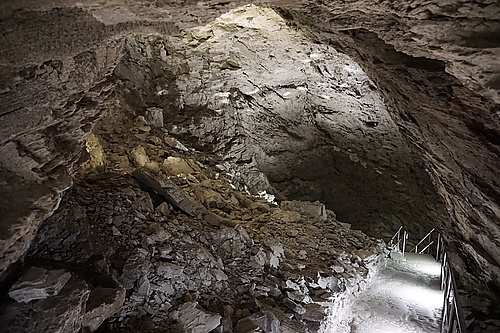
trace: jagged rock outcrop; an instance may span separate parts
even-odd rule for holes
[[[168,145],[175,140],[160,128],[150,129],[147,136],[143,135],[143,125],[126,113],[121,113],[121,119],[111,112],[95,128],[106,162],[102,165],[90,162],[85,165],[75,184],[68,192],[56,213],[44,222],[25,259],[26,264],[36,263],[65,268],[87,288],[76,313],[72,303],[62,303],[57,312],[45,312],[47,323],[60,323],[63,330],[67,329],[62,320],[70,311],[74,316],[71,326],[75,332],[82,326],[94,332],[101,326],[116,332],[155,330],[183,332],[247,332],[259,327],[268,332],[322,332],[334,328],[347,331],[349,319],[349,305],[375,272],[382,257],[387,254],[382,244],[359,231],[346,229],[321,203],[289,202],[282,206],[237,190],[231,181],[230,169],[222,173],[210,155],[191,149],[180,149]],[[0,317],[5,332],[15,332],[21,327],[31,327],[30,319],[39,320],[41,303],[64,295],[64,287],[60,294],[24,304],[13,301],[3,304],[5,314]],[[148,167],[131,174],[133,149],[140,143],[149,162]],[[174,156],[177,164],[192,165],[189,172],[171,175],[168,169],[160,170],[167,158]],[[120,156],[115,147],[128,151],[131,159],[126,163],[113,163]],[[232,223],[215,223],[207,215]],[[44,327],[47,332],[55,332],[55,325]],[[161,192],[168,193],[171,205],[166,202]],[[111,138],[120,145],[108,145]],[[176,140],[178,147],[187,147]]]
[[[157,139],[185,154],[189,147],[217,152],[226,159],[217,161],[219,172],[234,172],[233,186],[244,189],[245,181],[253,190],[268,189],[280,198],[319,200],[335,210],[339,219],[381,236],[401,223],[418,233],[435,226],[447,235],[472,328],[481,331],[494,326],[488,319],[499,317],[496,307],[500,282],[499,200],[499,55],[500,8],[494,0],[430,2],[420,1],[258,1],[274,7],[283,19],[253,50],[246,47],[246,41],[256,39],[258,30],[264,35],[269,21],[262,20],[262,13],[240,17],[238,24],[225,17],[205,28],[187,29],[209,23],[222,14],[245,3],[238,1],[122,1],[103,2],[89,1],[17,1],[0,3],[0,257],[0,280],[13,284],[6,268],[19,261],[32,242],[42,221],[52,215],[85,157],[85,145],[97,170],[114,168],[127,175],[137,166],[163,168],[164,159],[148,154],[148,145],[158,145]],[[119,147],[126,139],[113,138],[117,133],[96,130],[89,138],[89,132],[103,114],[119,115],[123,112],[135,116],[125,119],[127,129],[136,121],[140,143],[126,149]],[[114,249],[97,240],[75,244],[74,253],[62,251],[53,254],[53,260],[86,262],[89,253],[111,253]],[[60,220],[69,237],[92,237],[86,219]],[[227,210],[209,181],[196,189],[198,199],[207,193],[206,209]],[[196,172],[188,158],[183,166],[171,159],[164,166],[171,174]],[[243,323],[273,327],[273,316],[263,311]],[[177,138],[150,137],[149,132],[159,128],[162,122]],[[285,32],[296,44],[290,49],[273,38]],[[87,288],[81,286],[75,311],[81,314]],[[297,215],[274,211],[274,215],[295,222]],[[62,241],[48,232],[45,237],[54,239],[53,249],[58,249]],[[294,227],[287,237],[300,237],[300,230]],[[69,211],[80,216],[81,208],[70,205]],[[165,216],[171,213],[169,206],[157,208]],[[217,50],[214,40],[231,49]],[[111,118],[104,127],[118,125]],[[333,98],[342,108],[331,108]],[[147,281],[141,280],[142,290],[147,290]],[[265,204],[254,208],[265,212]],[[115,225],[111,232],[122,233]],[[163,107],[163,120],[157,112]],[[261,254],[253,262],[261,263]]]
[[[206,150],[220,154],[226,162],[238,165],[236,171],[254,193],[264,189],[280,197],[322,201],[334,210],[340,219],[375,235],[389,234],[403,222],[412,219],[421,227],[419,233],[425,233],[430,221],[444,215],[444,207],[438,202],[432,210],[417,203],[438,201],[427,175],[415,159],[392,120],[376,88],[359,66],[349,58],[324,45],[308,45],[306,36],[286,26],[286,21],[271,10],[248,6],[222,16],[207,26],[190,30],[180,38],[167,38],[156,36],[130,38],[127,43],[128,55],[116,70],[128,105],[145,108],[155,105],[162,108],[168,118],[167,128],[182,139]]]

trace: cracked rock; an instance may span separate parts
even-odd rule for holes
[[[126,293],[125,289],[107,288],[98,287],[92,291],[86,305],[86,311],[83,322],[83,327],[88,327],[91,332],[96,331],[104,321],[112,316],[120,310],[124,303]]]
[[[145,122],[149,125],[153,127],[159,127],[159,128],[163,127],[163,109],[154,107],[151,107],[146,109],[144,119],[145,117]]]
[[[290,309],[298,314],[304,314],[306,311],[306,309],[300,304],[294,301],[289,298],[284,298],[283,301],[283,305]]]
[[[64,270],[49,270],[38,267],[31,267],[26,272],[12,287],[9,292],[9,296],[19,302],[28,302],[35,300],[44,299],[48,297],[58,295],[61,290],[71,277],[71,273]]]
[[[200,308],[197,302],[188,302],[183,304],[180,308],[171,312],[170,317],[178,321],[178,327],[180,332],[191,333],[205,333],[211,331],[220,325],[222,316],[218,314],[212,314]]]
[[[272,312],[268,311],[264,311],[255,313],[248,317],[239,320],[236,326],[236,332],[241,333],[261,332],[266,333],[280,333],[280,322],[278,318]]]

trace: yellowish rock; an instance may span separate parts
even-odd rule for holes
[[[90,156],[90,160],[88,164],[92,167],[96,168],[95,167],[104,165],[106,160],[104,151],[101,145],[97,136],[96,136],[92,133],[90,133],[87,138],[86,141],[86,149]]]
[[[199,186],[195,188],[193,193],[202,204],[208,209],[214,208],[221,209],[225,207],[226,203],[220,194],[209,188],[201,187],[203,186]]]
[[[299,222],[299,221],[301,217],[300,213],[293,211],[284,210],[280,209],[275,209],[272,215],[274,219],[278,220],[285,223],[294,223]]]
[[[162,165],[162,168],[169,174],[173,176],[182,175],[188,175],[195,172],[188,161],[179,157],[175,157],[171,156],[164,160],[164,161]]]
[[[145,150],[142,146],[138,145],[131,151],[130,156],[133,162],[136,167],[144,167],[147,163],[151,163],[150,162],[149,158]]]
[[[145,165],[146,168],[155,172],[159,172],[160,170],[160,165],[158,163],[151,161],[152,162],[147,162]]]

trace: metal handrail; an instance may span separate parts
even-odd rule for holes
[[[398,238],[398,242],[399,244],[399,239],[400,233],[403,228],[402,224],[397,231],[391,239],[391,241],[389,243],[390,245],[394,243],[394,240],[397,236]]]
[[[444,289],[444,300],[442,314],[441,333],[466,333],[467,331],[463,314],[457,299],[457,289],[452,267],[450,263],[449,257],[445,249],[442,265],[441,284],[441,289]]]
[[[439,231],[434,228],[423,238],[415,246],[410,252],[421,254],[428,249],[430,253],[430,247],[435,244],[435,259],[441,262],[441,290],[444,290],[444,298],[442,314],[441,333],[467,333],[464,317],[460,306],[458,302],[458,294],[453,271],[447,251],[447,247],[444,238]],[[397,245],[397,250],[402,252],[403,256],[405,251],[406,241],[409,235],[402,225],[394,235],[389,243],[390,246]],[[422,244],[428,238],[429,242],[422,250],[418,251],[418,246]],[[437,233],[437,239],[433,240],[429,237],[435,232]],[[397,237],[397,243],[394,242]],[[403,242],[401,249],[399,248]]]
[[[410,252],[418,253],[422,253],[424,251],[418,252],[418,246],[422,243],[428,238],[431,236],[434,231],[436,231],[434,227],[429,233],[420,240]],[[427,245],[426,249],[428,247]]]
[[[421,254],[425,251],[433,244],[434,244],[434,241],[431,241],[430,243],[417,253],[420,254]]]
[[[408,233],[404,229],[402,225],[398,230],[391,239],[389,243],[389,246],[394,247],[392,248],[397,247],[397,251],[402,252],[400,253],[404,256],[405,251],[406,247],[406,242],[408,237]],[[397,241],[396,243],[394,242],[397,237]]]

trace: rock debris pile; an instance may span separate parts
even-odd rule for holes
[[[162,120],[153,120],[154,111],[163,110],[165,127],[184,142],[206,152],[216,153],[233,166],[234,172],[255,192],[265,190],[280,199],[319,200],[335,211],[341,220],[377,237],[390,236],[405,219],[417,221],[415,229],[427,230],[426,224],[435,219],[435,211],[416,204],[433,193],[423,168],[418,167],[411,152],[391,116],[379,89],[358,64],[350,57],[326,44],[312,44],[308,36],[291,26],[273,10],[250,5],[227,13],[208,25],[191,29],[176,37],[156,34],[131,36],[127,39],[125,56],[115,70],[124,96],[120,103],[145,109],[145,118],[153,127]],[[396,189],[400,195],[391,195]]]
[[[338,219],[375,237],[386,237],[403,224],[415,235],[437,227],[447,239],[468,328],[472,332],[499,332],[500,274],[499,193],[500,91],[499,56],[500,8],[495,0],[465,1],[310,1],[253,1],[275,9],[252,6],[241,0],[181,1],[177,0],[49,1],[0,1],[0,275],[0,289],[7,300],[17,299],[20,303],[1,313],[17,323],[19,330],[75,331],[84,319],[89,331],[113,323],[115,328],[124,324],[132,286],[148,284],[123,268],[132,254],[138,260],[158,256],[158,245],[153,252],[116,255],[116,240],[141,242],[142,229],[127,222],[129,218],[158,223],[147,210],[137,208],[124,215],[115,210],[110,224],[101,207],[129,207],[152,195],[154,213],[183,225],[193,219],[215,230],[244,230],[257,246],[255,227],[263,240],[278,232],[284,238],[252,254],[256,270],[263,261],[268,270],[281,270],[289,259],[311,262],[318,251],[308,248],[314,225],[323,238],[323,225],[337,226],[325,209],[326,220],[318,221],[285,200],[320,201],[335,212]],[[189,323],[188,312],[206,311],[208,324],[234,316],[200,303],[200,298],[190,297],[166,310],[172,323]],[[240,325],[257,322],[273,331],[277,324],[268,310],[252,311]],[[115,181],[136,193],[125,200],[121,188],[94,198]],[[130,176],[136,171],[153,178],[140,190]],[[280,208],[246,194],[247,190],[264,198],[278,197]],[[85,143],[91,159],[81,170]],[[297,249],[296,258],[287,253],[287,245]],[[231,279],[226,262],[218,268]],[[306,309],[315,306],[288,298]],[[43,220],[45,227],[32,243]],[[104,229],[96,233],[97,218]],[[124,257],[118,262],[110,262],[112,256]],[[58,216],[47,220],[59,206]],[[304,204],[312,210],[323,206]],[[349,241],[339,235],[338,244]],[[66,193],[76,179],[76,188]]]
[[[334,327],[340,331],[347,328],[349,306],[376,270],[379,260],[385,253],[382,243],[337,221],[334,213],[318,202],[292,201],[275,202],[246,192],[243,182],[238,182],[229,163],[185,145],[161,127],[162,119],[155,110],[144,110],[144,116],[116,108],[108,113],[96,127],[87,144],[90,159],[82,168],[72,188],[67,193],[56,213],[44,222],[24,261],[26,269],[8,294],[14,299],[7,303],[0,322],[2,332],[34,331],[55,332],[83,331],[234,332],[323,332]]]

